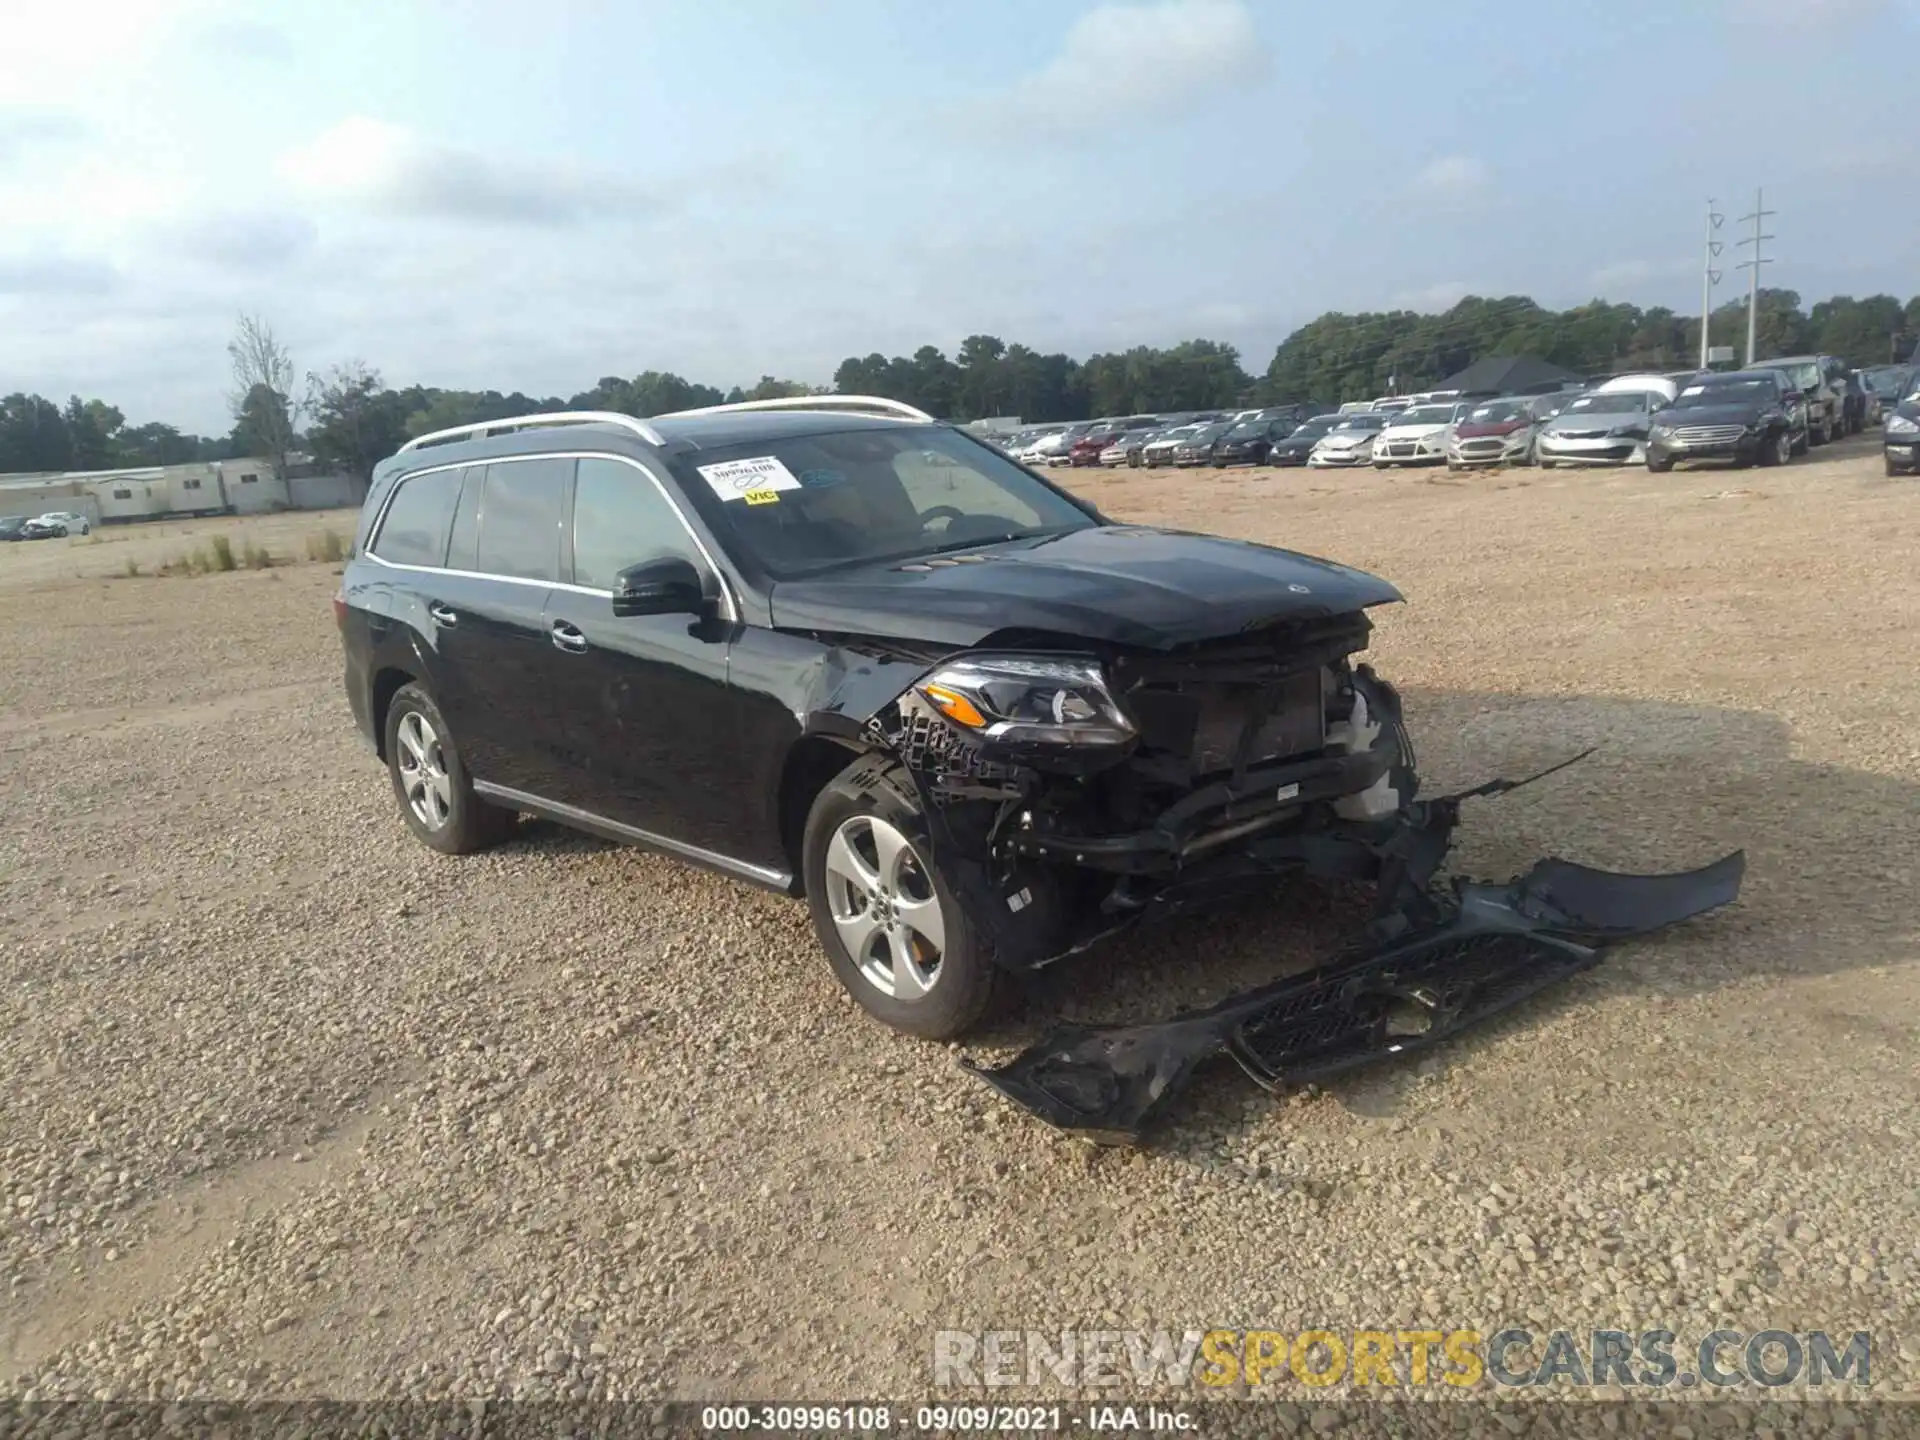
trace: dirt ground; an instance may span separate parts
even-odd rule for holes
[[[911,1397],[927,1395],[938,1328],[1482,1327],[1872,1331],[1874,1390],[1920,1393],[1920,926],[1920,485],[1882,477],[1872,436],[1778,470],[1678,472],[1128,472],[1067,477],[1116,517],[1214,530],[1339,558],[1395,579],[1408,602],[1381,614],[1371,660],[1402,687],[1430,791],[1528,771],[1596,743],[1591,761],[1511,797],[1471,805],[1453,868],[1499,879],[1550,853],[1617,869],[1688,867],[1744,846],[1751,864],[1739,906],[1640,946],[1430,1058],[1274,1101],[1226,1067],[1202,1075],[1149,1148],[1098,1152],[1017,1114],[955,1066],[956,1050],[885,1034],[839,994],[799,905],[541,824],[493,854],[453,861],[414,844],[346,712],[325,562],[191,578],[139,577],[223,530],[290,560],[345,515],[211,521],[0,549],[0,754],[0,1376],[16,1395]],[[1351,902],[1308,890],[1258,912],[1134,936],[1054,974],[970,1054],[1008,1055],[1058,1017],[1152,1016],[1307,961],[1348,932]]]

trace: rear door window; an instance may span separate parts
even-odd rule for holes
[[[538,458],[495,462],[487,466],[480,507],[474,569],[485,574],[555,583],[560,576],[560,545],[575,462],[571,459]]]
[[[453,468],[407,477],[398,484],[371,550],[376,558],[395,564],[440,567],[445,564],[450,526],[460,487],[461,471]]]

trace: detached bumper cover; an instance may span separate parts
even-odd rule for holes
[[[1383,908],[1369,942],[1322,966],[1165,1022],[1131,1026],[1064,1025],[998,1069],[960,1062],[1004,1096],[1057,1127],[1108,1143],[1129,1144],[1202,1062],[1225,1051],[1262,1087],[1275,1088],[1319,1079],[1377,1060],[1424,1049],[1598,962],[1610,942],[1650,934],[1736,900],[1745,869],[1741,851],[1696,871],[1659,875],[1617,874],[1551,858],[1504,885],[1461,881],[1432,887],[1462,796],[1421,806],[1383,880]]]

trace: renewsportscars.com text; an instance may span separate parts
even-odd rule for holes
[[[1518,1327],[1487,1333],[1471,1329],[1162,1330],[940,1331],[934,1335],[932,1366],[934,1385],[959,1388],[1196,1386],[1207,1390],[1238,1386],[1471,1387],[1616,1386],[1630,1389],[1780,1387],[1796,1384],[1870,1386],[1871,1334],[1717,1330],[1686,1340],[1670,1329],[1536,1332]]]

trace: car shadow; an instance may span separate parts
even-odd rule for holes
[[[1538,696],[1409,689],[1404,695],[1426,795],[1445,794],[1497,776],[1522,777],[1595,745],[1599,751],[1578,765],[1504,797],[1467,801],[1446,873],[1502,882],[1549,855],[1626,873],[1691,869],[1743,848],[1749,867],[1737,904],[1644,940],[1616,947],[1593,973],[1551,990],[1441,1047],[1474,1047],[1561,1008],[1700,993],[1763,975],[1816,976],[1886,964],[1914,934],[1910,892],[1920,865],[1920,787],[1911,780],[1798,758],[1792,729],[1777,715],[1713,706],[1589,696]],[[1034,1042],[1057,1022],[1134,1023],[1162,1019],[1311,966],[1357,935],[1368,913],[1368,890],[1303,880],[1227,913],[1182,917],[1126,934],[1029,978],[1026,999],[976,1043],[1007,1053]],[[1200,1112],[1230,1116],[1238,1103],[1205,1071],[1169,1111],[1169,1128]],[[1362,1105],[1372,1067],[1326,1088]],[[1224,1066],[1242,1101],[1249,1086]]]

